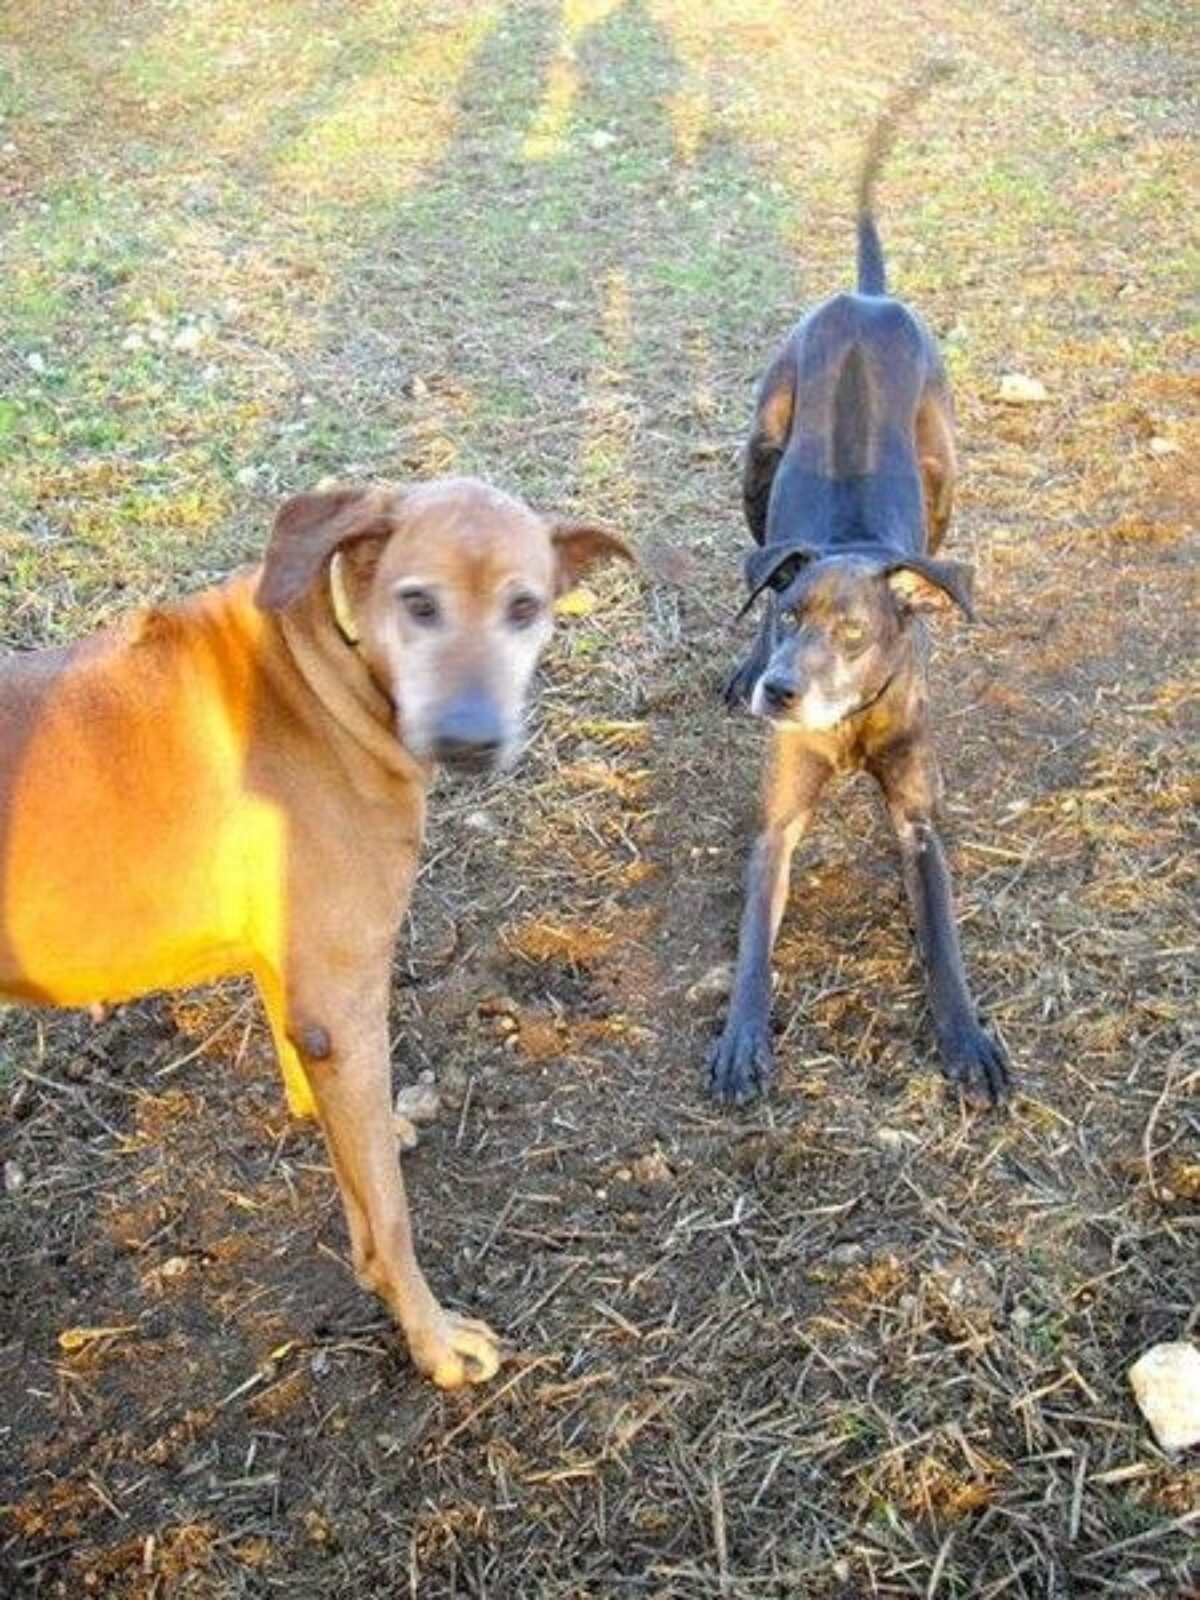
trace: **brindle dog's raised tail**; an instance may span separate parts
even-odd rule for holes
[[[927,97],[935,85],[953,75],[954,67],[948,60],[934,59],[924,64],[914,77],[897,91],[877,118],[867,143],[859,173],[857,189],[858,291],[863,294],[884,295],[888,293],[884,257],[875,217],[877,184],[884,165],[891,153],[901,126]]]

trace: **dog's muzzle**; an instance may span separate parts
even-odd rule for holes
[[[458,773],[477,775],[488,773],[503,765],[512,741],[511,731],[498,709],[488,696],[478,691],[466,691],[448,704],[436,719],[431,742],[431,753],[435,761]]]

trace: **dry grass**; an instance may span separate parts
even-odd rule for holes
[[[624,524],[648,556],[646,578],[610,577],[560,630],[527,763],[511,782],[441,793],[395,991],[400,1075],[433,1067],[450,1110],[407,1164],[424,1255],[438,1289],[508,1331],[514,1355],[490,1389],[444,1398],[418,1383],[344,1264],[345,1236],[321,1146],[287,1122],[254,1004],[238,989],[125,1008],[103,1022],[11,1012],[0,1030],[5,1067],[2,1580],[28,1595],[663,1596],[1182,1597],[1195,1591],[1196,1467],[1157,1452],[1128,1397],[1123,1371],[1147,1344],[1196,1332],[1196,888],[1187,775],[1196,704],[1187,590],[1197,408],[1186,364],[1186,30],[1181,7],[937,2],[914,40],[910,6],[641,3],[197,6],[150,0],[119,8],[62,1],[13,13],[3,86],[6,304],[2,617],[14,646],[70,635],[135,598],[201,582],[257,548],[275,494],[336,469],[404,476],[461,467]],[[894,866],[876,807],[856,788],[832,796],[799,862],[779,959],[780,1089],[767,1107],[719,1116],[700,1091],[720,983],[700,981],[731,956],[760,738],[719,713],[712,692],[735,648],[736,451],[758,367],[803,300],[847,280],[850,177],[865,118],[928,36],[964,67],[901,146],[882,189],[893,274],[942,335],[957,383],[966,478],[955,544],[979,566],[986,626],[939,640],[934,672],[966,946],[978,989],[1016,1058],[1022,1091],[1008,1117],[965,1112],[936,1080]],[[999,375],[1017,368],[1044,379],[1050,404],[1020,412],[997,402]]]

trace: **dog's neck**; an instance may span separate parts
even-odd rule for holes
[[[371,758],[372,767],[385,769],[384,787],[397,777],[425,789],[432,770],[409,751],[398,735],[395,705],[372,673],[362,648],[356,615],[342,584],[341,602],[334,598],[334,581],[331,576],[328,595],[317,589],[278,618],[281,636],[291,660],[310,691],[336,723],[340,731]],[[355,761],[354,768],[370,790],[376,789],[363,764]]]

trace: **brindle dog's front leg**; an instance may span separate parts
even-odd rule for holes
[[[403,1330],[414,1364],[440,1386],[450,1388],[491,1378],[500,1364],[499,1341],[486,1323],[458,1317],[439,1306],[417,1261],[392,1116],[387,1020],[389,960],[364,961],[357,972],[332,978],[317,948],[303,965],[289,972],[284,987],[288,1012],[287,1032],[300,1053],[331,1156],[349,1225],[353,1265],[360,1282],[384,1301]]]
[[[775,729],[769,754],[764,799],[764,826],[755,843],[748,868],[736,972],[728,1016],[711,1061],[711,1088],[716,1099],[739,1104],[768,1088],[773,1076],[773,1057],[770,1038],[771,954],[787,898],[791,859],[831,770],[826,762],[804,747],[797,734]]]
[[[970,1094],[999,1104],[1010,1092],[1008,1061],[1002,1046],[981,1026],[965,975],[954,909],[950,872],[932,817],[940,787],[935,758],[926,740],[920,740],[873,768],[884,790],[900,847],[903,878],[913,917],[943,1074]]]

